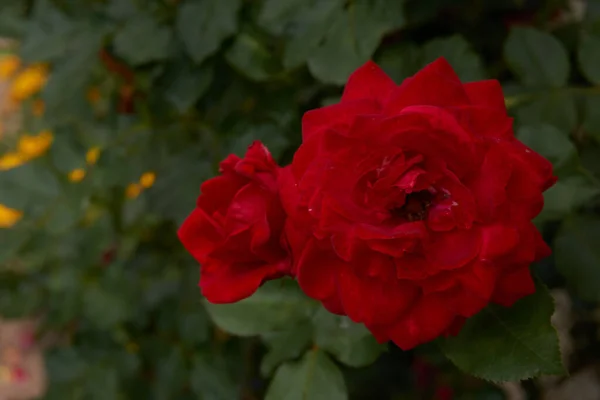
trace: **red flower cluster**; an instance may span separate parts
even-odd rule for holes
[[[231,156],[221,164],[222,175],[204,183],[196,209],[180,229],[180,239],[202,265],[200,285],[209,302],[235,301],[251,295],[263,281],[286,274],[296,277],[305,294],[322,302],[326,309],[366,325],[379,341],[391,340],[405,350],[443,335],[456,334],[466,320],[491,302],[507,306],[535,290],[528,266],[550,252],[531,221],[543,207],[542,192],[555,183],[551,163],[515,139],[499,82],[490,80],[463,84],[446,61],[440,58],[398,86],[372,61],[357,70],[349,79],[340,103],[307,112],[303,119],[303,141],[290,166],[279,169],[263,146],[255,142],[243,160]]]

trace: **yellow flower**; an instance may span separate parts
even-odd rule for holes
[[[136,183],[132,183],[127,186],[126,191],[126,197],[130,199],[134,199],[138,197],[142,190],[142,186]]]
[[[9,78],[13,76],[19,68],[21,63],[20,58],[15,55],[9,55],[0,59],[0,79],[4,80]]]
[[[141,176],[140,181],[141,186],[145,188],[150,188],[154,183],[156,178],[156,174],[153,172],[146,172]]]
[[[20,137],[18,145],[18,151],[28,159],[37,157],[44,153],[48,149],[51,144],[53,140],[53,133],[47,130],[45,130],[34,136],[24,135]]]
[[[14,225],[20,220],[22,216],[22,212],[17,210],[12,209],[0,204],[0,228],[8,228]]]
[[[39,117],[43,115],[45,110],[45,103],[40,99],[36,99],[33,104],[32,107],[32,112],[34,116]]]
[[[23,164],[27,161],[27,158],[23,155],[19,153],[8,153],[1,157],[0,158],[0,171],[4,170],[8,170],[19,166]]]
[[[68,178],[71,182],[79,182],[85,178],[86,172],[84,169],[79,168],[73,170],[69,173]]]
[[[41,64],[37,64],[29,67],[17,75],[14,80],[10,92],[11,98],[15,101],[21,101],[26,99],[38,92],[46,83],[48,75],[48,70],[47,66]]]
[[[97,161],[99,158],[101,150],[100,148],[96,146],[89,149],[86,154],[86,162],[90,165],[94,165]]]

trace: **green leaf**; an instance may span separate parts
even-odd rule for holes
[[[34,209],[45,209],[55,199],[60,195],[60,184],[56,177],[50,170],[43,160],[38,159],[9,170],[0,172],[0,203],[12,208],[21,210]]]
[[[268,79],[278,70],[276,62],[270,51],[254,37],[246,33],[241,33],[236,38],[233,44],[226,53],[225,57],[229,64],[241,74],[255,81],[263,81]]]
[[[182,390],[183,386],[187,380],[187,370],[182,352],[178,347],[174,347],[170,352],[167,358],[158,365],[157,376],[153,390],[156,399],[170,399],[177,398],[178,393]]]
[[[290,6],[287,18],[281,18],[282,23],[285,22],[285,36],[287,40],[282,61],[285,68],[289,69],[298,67],[304,64],[311,56],[323,40],[332,22],[338,14],[343,12],[343,0],[337,0],[325,1],[317,0],[280,2],[277,0],[282,6],[284,3]],[[269,1],[264,4],[266,8],[274,1]]]
[[[535,220],[560,219],[587,204],[594,198],[600,194],[600,188],[594,186],[581,176],[574,176],[563,179],[560,179],[556,184],[544,193],[544,207],[541,214]]]
[[[537,98],[531,102],[518,107],[516,110],[516,115],[519,123],[530,125],[549,124],[554,126],[561,131],[569,134],[574,130],[577,125],[577,110],[574,97],[568,93],[563,91],[558,90],[549,93]]]
[[[554,309],[553,300],[546,288],[540,285],[535,294],[525,297],[509,308],[490,305],[475,316],[467,320],[459,335],[440,340],[440,345],[445,355],[461,370],[477,377],[496,382],[522,380],[545,374],[563,374],[564,370],[561,361],[557,335],[550,321]]]
[[[86,102],[81,101],[85,94],[91,79],[91,75],[98,62],[98,52],[101,46],[102,32],[88,29],[84,31],[77,31],[77,35],[70,40],[70,47],[66,54],[54,63],[48,82],[42,90],[41,95],[45,105],[44,122],[53,126],[69,121],[80,121],[88,116],[91,120],[91,109]]]
[[[583,111],[583,118],[582,127],[585,132],[595,139],[597,143],[600,143],[600,95],[587,95],[583,100],[584,104]]]
[[[32,18],[28,20],[25,32],[26,34],[20,48],[20,54],[24,62],[28,63],[38,61],[50,61],[64,54],[67,50],[69,41],[73,38],[72,34],[73,30],[73,24],[53,3],[48,0],[41,0],[35,2]]]
[[[374,362],[382,352],[386,349],[386,345],[380,345],[364,325],[355,323],[347,317],[332,314],[322,308],[317,312],[314,319],[315,331],[315,342],[320,348],[330,352],[342,363],[352,367],[364,367]]]
[[[200,63],[218,50],[222,42],[237,31],[237,15],[241,5],[241,0],[187,0],[178,10],[176,25],[177,32],[184,44],[187,52],[196,63]]]
[[[227,366],[223,359],[219,357],[204,355],[198,355],[194,358],[191,376],[191,385],[194,393],[199,397],[204,399],[219,400],[228,400],[238,398],[239,395],[236,383],[228,373]]]
[[[531,87],[562,87],[567,83],[570,66],[567,51],[561,43],[550,34],[528,27],[513,27],[504,46],[504,56],[509,66],[525,85]]]
[[[594,301],[600,300],[600,267],[600,250],[597,239],[600,232],[600,218],[594,215],[584,215],[566,219],[555,239],[554,249],[557,269],[566,277],[569,287],[573,288],[578,295],[585,300]]]
[[[206,308],[214,323],[224,330],[233,334],[241,336],[250,336],[284,329],[308,317],[317,304],[305,296],[293,281],[287,280],[278,280],[265,283],[253,296],[233,304],[212,304],[205,301]]]
[[[313,350],[306,353],[300,362],[283,364],[278,368],[265,396],[265,400],[344,400],[348,398],[346,386],[341,372],[325,353],[319,350]]]
[[[275,159],[278,159],[285,150],[286,150],[290,143],[287,137],[282,134],[281,128],[273,124],[260,124],[262,125],[248,126],[244,126],[244,131],[245,133],[239,136],[232,137],[227,148],[230,153],[236,154],[242,158],[250,145],[257,140],[261,141],[268,149]]]
[[[128,303],[127,298],[122,294],[110,291],[99,285],[95,284],[87,287],[84,293],[83,303],[85,316],[99,329],[108,329],[113,327],[117,324],[124,321],[130,316],[132,304]]]
[[[541,124],[539,125],[528,125],[520,127],[517,132],[517,136],[520,141],[552,162],[557,169],[577,154],[575,147],[569,139],[567,134],[560,131],[552,125]]]
[[[415,45],[411,43],[405,43],[397,45],[387,46],[382,49],[377,60],[378,65],[397,83],[399,84],[405,79],[413,75],[422,67],[421,56],[421,50]]]
[[[461,35],[454,35],[446,38],[440,38],[432,40],[426,43],[422,49],[422,62],[423,66],[435,60],[439,57],[444,57],[452,66],[462,81],[474,81],[484,79],[485,76],[479,55],[473,51],[469,43]]]
[[[208,317],[202,308],[198,306],[198,309],[186,313],[182,313],[178,319],[180,337],[187,343],[199,344],[208,340],[211,326]]]
[[[313,328],[311,324],[307,322],[296,326],[288,327],[286,331],[270,333],[262,335],[262,339],[268,348],[268,351],[263,358],[261,364],[261,374],[266,377],[280,364],[285,361],[297,358],[304,352],[309,345],[311,341],[313,333]]]
[[[172,35],[171,31],[168,27],[159,25],[151,16],[144,14],[139,14],[131,19],[127,19],[125,25],[116,35],[114,39],[114,44],[115,52],[129,63],[134,66],[145,64],[154,61],[162,60],[168,57],[169,53],[169,49],[172,39]]]
[[[331,23],[322,41],[312,54],[308,60],[309,69],[314,77],[325,83],[344,85],[351,73],[372,57],[382,38],[385,34],[404,25],[402,3],[397,1],[379,0],[371,1],[353,2],[344,10],[335,14],[335,18]]]
[[[600,84],[600,35],[584,32],[581,37],[578,49],[578,59],[581,70],[583,74],[591,83]]]
[[[195,206],[195,201],[200,193],[199,189],[201,184],[204,180],[209,178],[213,171],[205,156],[200,155],[193,149],[175,155],[164,164],[157,172],[158,179],[155,184],[147,194],[149,203],[148,208],[162,217],[166,219],[174,219],[179,223],[192,211]]]
[[[214,74],[212,66],[203,66],[199,68],[193,68],[187,63],[179,63],[166,70],[164,77],[161,80],[161,85],[165,98],[181,113],[188,111],[205,93],[208,89],[213,78]]]

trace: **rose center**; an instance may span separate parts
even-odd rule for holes
[[[424,220],[427,216],[428,209],[432,205],[434,196],[427,190],[407,194],[404,204],[400,207],[393,208],[389,211],[393,217],[406,219],[411,222],[420,220]]]

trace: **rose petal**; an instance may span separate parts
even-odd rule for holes
[[[368,99],[383,104],[397,85],[394,82],[378,65],[371,61],[369,61],[357,69],[349,78],[344,90],[341,101],[345,102],[362,99]]]

